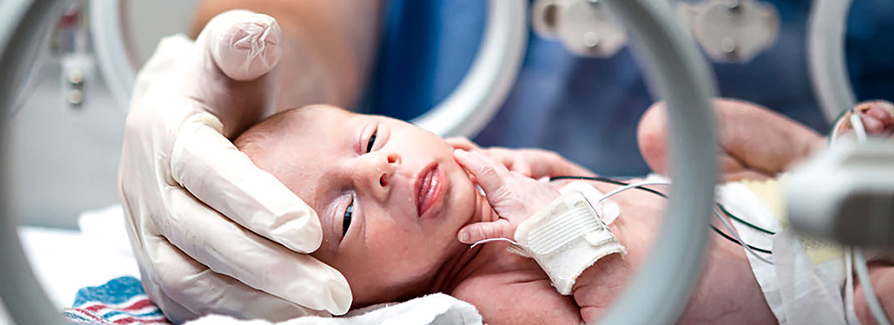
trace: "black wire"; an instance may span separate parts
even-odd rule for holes
[[[587,180],[608,183],[623,186],[627,186],[631,184],[608,178],[601,177],[575,176],[556,176],[550,178],[550,181],[563,180]],[[722,205],[717,204],[724,213],[732,218],[760,231],[771,234],[776,234],[769,231],[751,224],[730,214]],[[739,241],[733,238],[711,224],[710,226],[712,230],[724,238],[738,245],[743,245]],[[634,188],[654,194],[666,199],[668,198],[666,194],[652,189],[641,186],[635,186]],[[756,251],[767,254],[772,254],[772,251],[745,244],[749,248]]]
[[[722,212],[726,215],[735,220],[749,227],[767,234],[771,235],[775,235],[775,232],[768,230],[752,224],[744,220],[737,217],[731,213],[721,204],[717,203],[717,205]]]
[[[718,234],[730,241],[736,244],[741,246],[742,243],[741,243],[737,240],[731,237],[717,228],[713,225],[711,225],[712,230],[713,230]],[[748,248],[752,249],[752,250],[767,254],[772,254],[772,251],[756,247],[753,246],[749,244],[745,244]]]
[[[550,181],[563,180],[569,179],[576,180],[587,180],[603,182],[612,184],[616,185],[627,186],[630,184],[624,182],[608,178],[601,177],[573,176],[556,176],[550,178]],[[641,186],[634,187],[659,196],[666,199],[668,198],[665,194],[655,190]]]

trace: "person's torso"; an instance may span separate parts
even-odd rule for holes
[[[489,124],[474,140],[483,146],[536,147],[552,150],[598,173],[608,175],[643,175],[649,171],[636,146],[636,129],[639,118],[655,98],[650,95],[632,51],[627,47],[608,59],[575,57],[558,42],[543,39],[529,32],[527,52],[515,84],[503,106]],[[417,2],[404,0],[389,1],[378,67],[363,106],[372,112],[407,119],[420,115],[447,97],[460,82],[470,66],[478,47],[486,18],[487,2],[471,0]],[[720,96],[746,100],[771,108],[824,134],[829,125],[820,111],[811,86],[806,58],[806,29],[811,0],[776,0],[771,2],[778,12],[781,22],[779,35],[773,46],[746,63],[712,63]],[[846,46],[849,74],[859,99],[883,98],[894,99],[894,45],[894,3],[887,0],[854,1],[849,15]]]

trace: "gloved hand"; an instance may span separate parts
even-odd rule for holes
[[[231,11],[218,16],[210,22],[194,43],[183,36],[165,38],[138,76],[127,121],[119,177],[119,187],[131,240],[147,292],[171,320],[177,323],[208,313],[219,313],[244,318],[261,318],[277,321],[307,314],[321,315],[346,313],[353,299],[346,280],[339,272],[308,255],[321,245],[322,231],[317,214],[275,178],[258,168],[227,140],[272,112],[275,70],[281,51],[279,27],[271,17],[244,11]]]

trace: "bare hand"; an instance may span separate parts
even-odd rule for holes
[[[724,99],[715,99],[713,103],[718,123],[718,140],[721,148],[719,160],[722,171],[721,178],[728,182],[745,179],[763,179],[775,177],[776,174],[787,170],[792,164],[805,158],[818,148],[822,148],[826,142],[820,135],[804,126],[779,114],[757,105],[741,101]],[[665,175],[668,171],[669,147],[667,113],[663,103],[656,103],[644,114],[639,123],[638,136],[639,147],[644,158],[654,172]]]
[[[466,138],[460,137],[446,139],[450,145],[457,149],[461,149],[467,151],[475,151],[503,165],[510,171],[535,179],[558,176],[591,176],[592,174],[585,169],[565,159],[558,154],[547,150],[530,148],[516,149],[498,147],[482,148]]]

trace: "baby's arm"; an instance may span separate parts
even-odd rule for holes
[[[792,164],[809,156],[814,150],[824,147],[825,141],[823,137],[808,128],[781,115],[754,104],[735,100],[717,99],[714,106],[719,129],[718,135],[721,148],[721,165],[723,179],[727,181],[746,179],[762,179],[774,177],[778,173],[787,170]],[[638,141],[642,155],[654,172],[664,174],[668,172],[667,160],[668,141],[666,110],[663,103],[658,103],[649,108],[640,121],[638,132]]]

